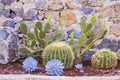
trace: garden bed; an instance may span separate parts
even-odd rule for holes
[[[92,68],[90,62],[83,62],[83,69],[81,70],[84,70],[80,72],[80,70],[75,68],[76,67],[73,67],[69,69],[64,69],[64,71],[62,75],[63,76],[120,76],[120,71],[118,74],[118,72],[120,69],[120,61],[118,61],[118,66],[116,68],[110,69],[96,69]],[[24,69],[22,67],[22,63],[20,62],[12,62],[14,63],[3,64],[5,65],[1,64],[0,67],[0,74],[6,75],[7,74],[16,74],[14,75],[21,74],[25,74],[40,75],[47,75],[45,69],[45,67],[41,64],[43,63],[39,62],[38,69],[35,71],[31,73],[26,73]]]

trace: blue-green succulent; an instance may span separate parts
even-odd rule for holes
[[[54,76],[58,76],[62,75],[62,74],[64,67],[62,63],[60,62],[62,61],[56,60],[50,60],[52,61],[48,61],[45,67],[47,69],[45,69],[48,75]]]
[[[23,63],[23,68],[24,68],[26,72],[31,72],[36,70],[37,69],[38,61],[35,59],[31,57],[27,58],[26,58]]]

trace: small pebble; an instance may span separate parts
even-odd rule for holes
[[[64,9],[64,10],[68,9],[68,8],[65,4]]]
[[[83,64],[81,63],[82,64],[77,64],[74,66],[78,69],[79,69],[83,68]]]
[[[85,71],[81,69],[80,72],[81,73],[85,73]]]
[[[119,73],[117,74],[120,74],[120,70],[116,71]]]

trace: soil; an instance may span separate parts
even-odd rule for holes
[[[92,68],[90,62],[83,62],[83,69],[80,69],[84,71],[85,72],[80,72],[80,70],[75,68],[76,67],[73,67],[69,69],[64,69],[64,71],[62,75],[63,76],[109,76],[113,75],[111,76],[120,75],[120,71],[119,72],[118,74],[118,70],[120,70],[120,65],[120,61],[118,61],[118,66],[116,68],[108,69],[98,69]],[[31,73],[26,73],[24,69],[22,67],[22,62],[15,62],[11,63],[2,65],[4,64],[0,64],[0,74],[30,74],[37,75],[35,74],[40,75],[47,75],[45,71],[45,67],[41,64],[43,63],[39,63],[38,68],[37,70]]]

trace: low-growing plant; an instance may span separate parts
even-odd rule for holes
[[[38,61],[35,59],[31,57],[29,57],[25,59],[23,63],[23,68],[24,68],[26,72],[31,72],[36,70],[38,66]]]
[[[65,65],[65,68],[69,68],[73,66],[74,56],[74,54],[71,47],[67,44],[63,42],[55,42],[53,43],[52,43],[45,48],[42,54],[43,62],[43,63],[45,66],[47,62],[54,59],[58,59],[58,60],[62,61],[64,67]]]
[[[62,33],[57,29],[59,28],[56,29],[55,34],[51,40],[52,31],[50,29],[50,22],[51,16],[49,19],[48,17],[48,22],[46,23],[44,27],[43,26],[41,22],[36,22],[36,24],[34,28],[34,32],[33,33],[28,31],[28,28],[26,24],[24,23],[21,24],[19,28],[20,32],[24,34],[23,42],[24,42],[23,46],[19,48],[20,51],[27,54],[27,56],[37,57],[38,55],[38,53],[42,53],[43,50],[46,46],[55,41],[59,38],[62,37]],[[37,43],[39,43],[41,47],[39,50],[35,50],[37,49],[33,47],[35,47]],[[49,34],[47,33],[49,32]],[[48,36],[46,35],[48,34]],[[46,37],[47,36],[47,39]]]
[[[92,62],[92,67],[97,68],[102,68],[106,69],[109,68],[113,68],[117,66],[117,58],[116,53],[113,52],[108,49],[101,49],[103,50],[98,50],[92,57],[91,64]]]
[[[52,61],[48,61],[45,67],[45,69],[48,75],[53,76],[58,76],[62,75],[62,74],[64,67],[62,62],[58,60],[50,60]]]
[[[105,35],[107,31],[106,28],[106,20],[104,20],[102,28],[98,36],[96,38],[94,35],[94,29],[92,28],[96,22],[97,21],[97,17],[95,16],[93,16],[90,21],[91,22],[87,23],[86,19],[83,18],[81,22],[81,25],[82,33],[79,38],[77,43],[76,44],[72,46],[72,48],[75,54],[75,56],[81,60],[82,60],[82,57],[88,49],[90,49],[97,40],[102,39]],[[71,38],[68,43],[70,45],[72,45],[74,42],[74,32],[71,33]],[[82,50],[80,54],[78,56],[77,52],[80,47]]]
[[[75,68],[80,69],[84,68],[83,67],[83,64],[81,63],[82,64],[77,64],[76,63]]]

